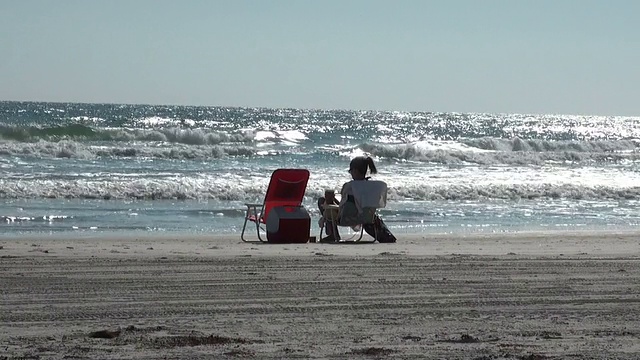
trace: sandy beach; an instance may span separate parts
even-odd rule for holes
[[[1,300],[0,359],[96,359],[341,358],[513,359],[637,359],[640,355],[640,329],[637,318],[640,310],[640,233],[548,232],[544,233],[445,235],[431,236],[401,235],[397,244],[339,245],[327,244],[270,245],[241,243],[237,236],[148,236],[127,239],[102,235],[79,235],[73,238],[0,238]]]

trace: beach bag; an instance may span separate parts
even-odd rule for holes
[[[376,217],[373,226],[377,227],[376,228],[376,240],[380,243],[394,243],[398,240],[396,238],[382,222],[380,218]]]

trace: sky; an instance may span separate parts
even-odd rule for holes
[[[398,0],[394,1],[368,0],[170,0],[0,0],[0,100],[71,102],[169,104],[262,107],[457,112],[587,114],[640,116],[640,1],[630,0]]]

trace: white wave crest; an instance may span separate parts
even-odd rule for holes
[[[170,147],[156,147],[141,145],[120,146],[116,143],[112,146],[94,146],[72,141],[49,142],[43,141],[32,143],[27,143],[8,141],[0,141],[0,155],[17,156],[28,156],[42,158],[58,158],[91,159],[103,157],[123,157],[174,159],[214,159],[229,156],[248,156],[256,154],[252,147],[232,145],[228,146],[216,145],[211,146],[205,145],[192,146],[177,144]]]
[[[73,218],[73,216],[59,215],[32,216],[26,216],[0,216],[0,222],[11,223],[34,222],[48,222],[50,223],[56,221],[61,221]]]
[[[534,139],[524,140],[516,137],[512,139],[481,138],[475,139],[467,139],[460,141],[465,145],[483,150],[533,152],[559,152],[563,151],[582,152],[615,152],[636,150],[637,146],[636,141],[630,140],[602,140],[580,141],[554,141]]]
[[[467,141],[457,146],[446,144],[442,146],[425,145],[424,143],[398,144],[371,144],[367,143],[359,145],[356,151],[350,151],[348,155],[353,155],[359,152],[381,158],[450,164],[471,163],[485,165],[503,164],[510,165],[538,165],[547,162],[606,162],[635,161],[640,160],[640,153],[636,151],[635,142],[629,141],[548,142],[513,140],[480,139]]]
[[[268,179],[260,181],[214,177],[202,178],[176,177],[160,179],[114,180],[48,180],[38,179],[30,180],[0,179],[0,198],[9,199],[38,198],[123,199],[141,199],[150,200],[173,199],[182,200],[199,199],[207,199],[231,201],[262,201]],[[493,199],[515,200],[526,199],[553,199],[598,200],[608,199],[621,200],[640,200],[640,187],[592,186],[576,184],[544,184],[536,183],[514,184],[458,184],[438,185],[419,184],[392,186],[389,189],[389,200],[415,200],[422,201],[444,200],[455,201]],[[322,193],[324,186],[315,186],[311,184],[307,191],[308,201]]]
[[[231,133],[215,131],[203,129],[187,129],[175,128],[157,129],[112,129],[106,130],[108,136],[120,141],[149,141],[178,143],[192,145],[213,145],[225,143],[246,143],[254,141],[255,136],[255,132],[249,130],[236,133]]]
[[[466,200],[499,199],[517,200],[522,199],[558,199],[591,200],[612,199],[621,200],[640,199],[640,187],[632,187],[626,188],[598,186],[586,186],[570,184],[497,184],[473,185],[455,184],[455,185],[396,187],[390,188],[389,198],[393,200],[402,199],[425,200]]]
[[[279,141],[285,144],[290,144],[294,145],[299,143],[300,141],[308,139],[306,135],[300,131],[296,130],[286,130],[266,131],[262,130],[260,131],[256,131],[253,139],[256,141]]]
[[[44,180],[40,179],[32,180],[0,180],[0,198],[20,199],[27,198],[39,198],[54,199],[58,198],[77,199],[135,199],[154,200],[173,199],[180,200],[203,199],[230,200],[244,200],[264,197],[266,186],[264,182],[231,183],[224,179],[176,177],[161,179],[140,179],[132,181],[122,180],[109,181],[79,180]]]

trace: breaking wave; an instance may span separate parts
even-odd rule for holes
[[[482,138],[463,140],[457,143],[439,144],[421,142],[406,144],[379,144],[365,143],[358,146],[361,151],[382,158],[448,164],[473,163],[483,165],[503,164],[508,165],[538,165],[547,162],[609,162],[632,161],[640,160],[640,154],[637,142],[630,140],[604,141],[554,141],[513,139],[509,140]]]
[[[125,180],[92,180],[88,179],[72,180],[61,179],[51,180],[36,179],[32,180],[4,179],[0,180],[0,199],[96,199],[113,200],[117,199],[158,200],[204,200],[245,201],[249,199],[263,199],[266,184],[233,182],[225,183],[200,178],[176,177],[177,178]],[[389,187],[389,200],[410,200],[425,201],[448,200],[481,200],[490,199],[517,200],[553,199],[596,200],[610,199],[617,200],[640,200],[640,187],[589,186],[569,184],[533,184],[503,184],[469,185],[459,184],[432,186],[420,184],[393,186]],[[313,197],[321,193],[321,188],[311,184],[307,191],[307,201],[313,201]]]
[[[72,219],[74,216],[58,215],[47,215],[43,216],[0,216],[0,223],[12,223],[35,222],[42,222],[49,223],[62,221],[68,219]]]
[[[250,185],[243,187],[216,184],[198,179],[181,177],[181,178],[127,180],[109,181],[73,180],[0,180],[0,198],[11,199],[37,198],[48,199],[102,199],[106,200],[125,199],[152,200],[179,200],[202,199],[231,200],[244,200],[255,197],[263,197],[265,189],[259,185]]]
[[[154,129],[95,128],[79,124],[72,124],[63,126],[41,127],[32,126],[26,127],[0,125],[0,139],[11,140],[22,142],[36,142],[40,140],[51,141],[73,140],[94,141],[144,141],[163,142],[194,145],[215,145],[225,143],[248,143],[254,140],[256,134],[252,131],[244,131],[231,133],[202,129],[188,129],[175,127]]]
[[[521,139],[517,137],[512,139],[482,138],[462,140],[462,143],[468,146],[484,150],[522,152],[564,152],[568,151],[575,152],[615,152],[635,150],[639,146],[636,140],[594,140],[588,141],[566,140],[565,141],[559,140],[554,141],[535,139]]]
[[[401,144],[376,144],[366,143],[357,145],[358,153],[366,153],[379,158],[444,164],[517,165],[540,165],[548,162],[565,163],[615,163],[629,161],[640,161],[640,152],[633,141],[591,142],[567,142],[533,143],[542,150],[520,150],[524,145],[514,142],[483,142],[479,140],[462,143],[450,143],[445,146],[421,143]],[[244,143],[228,143],[201,145],[180,144],[176,143],[168,144],[137,142],[95,143],[91,144],[72,140],[25,142],[0,140],[0,156],[15,156],[41,158],[60,158],[89,160],[99,158],[131,158],[196,160],[217,159],[229,156],[277,155],[287,150],[277,150]],[[327,153],[335,153],[334,149],[310,144],[309,153],[323,156]],[[350,157],[355,154],[349,151],[342,154]],[[473,148],[471,144],[479,146]]]
[[[590,200],[612,199],[619,200],[635,200],[640,199],[640,187],[621,188],[617,187],[595,186],[591,187],[587,186],[568,184],[496,184],[476,186],[472,185],[425,186],[389,188],[389,198],[396,199],[429,200],[471,200],[494,199],[515,200],[526,199],[530,200],[537,199],[557,199]]]
[[[204,146],[174,145],[170,147],[155,147],[138,145],[110,146],[96,146],[70,141],[63,141],[55,142],[41,141],[33,143],[13,142],[0,142],[0,155],[17,156],[27,156],[41,158],[93,159],[102,157],[115,158],[125,157],[130,158],[148,158],[185,160],[192,159],[215,159],[227,156],[249,156],[255,154],[255,150],[250,146],[218,145]]]

